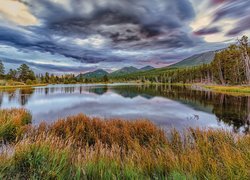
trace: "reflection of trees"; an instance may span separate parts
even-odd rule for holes
[[[20,89],[19,92],[19,96],[18,100],[21,105],[24,106],[26,103],[27,105],[27,103],[29,99],[32,95],[34,93],[34,89],[32,88],[28,89]]]
[[[108,90],[108,86],[102,86],[100,87],[91,87],[87,90],[90,92],[98,95],[102,95],[106,93]]]
[[[9,102],[16,98],[16,89],[8,89],[6,90],[1,90],[0,93],[0,107],[2,105],[3,99],[6,94],[8,96],[8,100]]]
[[[16,97],[16,89],[10,89],[6,91],[5,91],[8,95],[8,100],[9,102],[13,101]]]
[[[65,87],[64,90],[65,93],[70,93],[70,94],[75,92],[75,87],[71,86],[73,87]]]
[[[238,97],[223,95],[219,94],[221,95],[218,95],[219,102],[218,103],[214,103],[214,107],[213,112],[218,118],[218,120],[223,122],[231,126],[233,126],[234,132],[238,132],[240,128],[243,128],[245,132],[249,132],[250,124],[250,97]]]
[[[169,98],[187,105],[193,108],[211,113],[214,113],[217,117],[219,122],[223,122],[233,127],[234,131],[237,132],[242,128],[245,133],[249,132],[250,126],[250,97],[239,97],[221,94],[213,93],[210,91],[200,91],[194,90],[188,87],[182,86],[157,85],[145,85],[141,86],[140,85],[136,86],[113,87],[113,91],[125,97],[135,97],[139,95],[145,95],[149,97],[159,96]]]
[[[2,105],[4,93],[1,91],[0,92],[0,107]]]

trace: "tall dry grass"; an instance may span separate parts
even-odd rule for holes
[[[14,144],[8,150],[1,152],[0,158],[0,178],[6,179],[10,178],[19,179],[19,178],[26,179],[250,179],[250,139],[249,135],[238,135],[227,131],[207,129],[208,130],[190,129],[182,133],[172,130],[169,136],[165,136],[164,132],[149,121],[141,120],[136,121],[114,120],[105,120],[97,118],[92,118],[82,115],[79,115],[60,120],[52,124],[48,124],[44,123],[37,127],[32,128],[28,128],[23,139]]]
[[[15,140],[17,136],[22,134],[24,129],[27,124],[31,123],[31,119],[32,121],[31,115],[27,110],[23,109],[6,109],[4,110],[0,110],[0,141],[11,141]]]
[[[80,113],[79,115],[67,117],[66,119],[61,119],[51,124],[42,123],[36,128],[30,131],[32,137],[33,136],[45,133],[65,140],[69,139],[73,140],[75,145],[83,146],[86,145],[92,146],[99,142],[105,144],[109,146],[116,144],[126,149],[127,149],[133,146],[133,144],[137,143],[141,146],[148,146],[153,147],[162,146],[166,144],[166,140],[164,131],[158,128],[152,123],[146,120],[130,121],[116,119],[112,119],[106,120],[99,118],[91,118],[86,116]]]

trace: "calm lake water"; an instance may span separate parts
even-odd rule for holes
[[[0,91],[0,107],[4,108],[23,107],[29,110],[32,114],[34,125],[42,121],[52,122],[59,118],[82,113],[92,116],[97,116],[107,118],[142,119],[148,119],[164,129],[173,128],[180,130],[190,127],[213,128],[221,128],[230,129],[236,132],[249,132],[250,108],[250,97],[237,97],[209,92],[193,90],[188,87],[173,86],[165,85],[142,85],[115,84],[111,85],[51,85],[44,87],[39,87],[32,89],[21,89],[5,91]]]

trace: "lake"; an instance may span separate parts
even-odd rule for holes
[[[111,84],[109,85],[94,84],[90,85],[50,85],[43,87],[38,87],[31,89],[19,89],[4,91],[0,92],[0,108],[6,108],[23,107],[27,109],[31,112],[33,119],[33,124],[37,124],[43,121],[52,122],[60,118],[81,113],[92,116],[107,118],[140,119],[147,119],[152,121],[157,125],[165,129],[174,128],[178,130],[182,130],[189,127],[210,128],[223,128],[245,133],[249,132],[250,110],[250,97],[244,96],[234,96],[214,93],[209,91],[202,91],[194,90],[189,87],[181,86],[157,85],[123,84]]]

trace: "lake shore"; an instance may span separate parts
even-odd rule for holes
[[[43,86],[47,86],[47,84],[35,84],[33,85],[12,85],[0,86],[0,90],[3,89],[10,89],[25,88],[31,88]]]
[[[192,89],[204,91],[212,91],[218,93],[228,94],[233,95],[250,95],[250,86],[248,85],[244,85],[238,86],[240,85],[231,86],[227,85],[227,86],[212,84],[192,83],[153,83],[147,82],[143,83],[141,82],[131,81],[129,82],[108,82],[88,83],[75,83],[78,84],[85,84],[83,85],[90,84],[101,84],[106,85],[119,83],[124,84],[129,84],[148,85],[164,85],[183,86],[188,86],[192,88]],[[12,85],[0,86],[0,90],[3,89],[8,89],[23,88],[27,88],[40,87],[50,85],[48,84],[35,84],[33,85]]]
[[[6,179],[10,178],[37,179],[35,178],[50,179],[70,178],[81,179],[181,179],[248,179],[250,176],[250,161],[249,157],[250,139],[249,135],[236,134],[222,129],[189,129],[184,133],[180,133],[175,130],[170,131],[167,136],[164,131],[149,121],[145,120],[130,121],[118,119],[112,119],[92,118],[81,114],[61,119],[51,124],[43,123],[35,127],[29,125],[31,118],[30,113],[23,109],[14,109],[10,110],[0,110],[0,137],[1,141],[8,142],[8,146],[0,151],[0,178]]]

